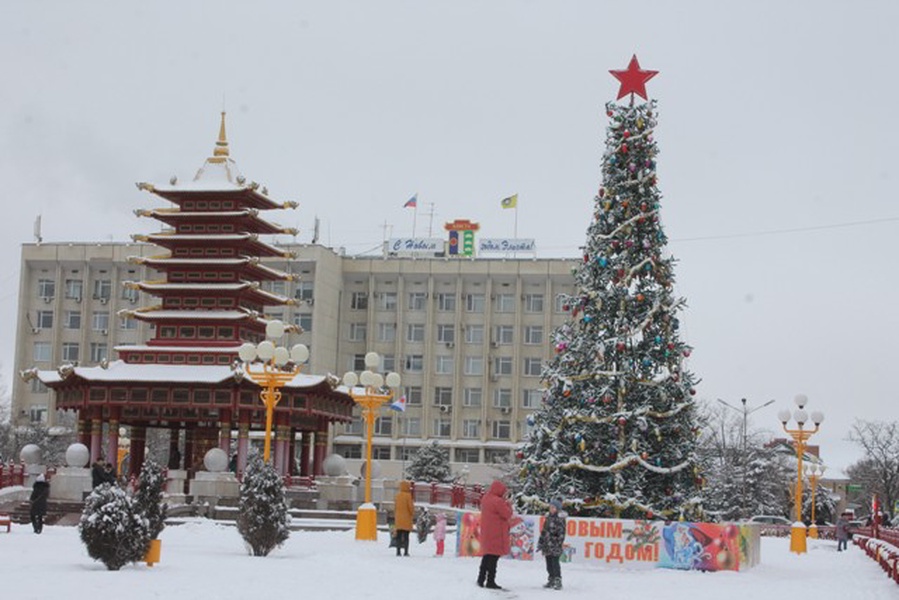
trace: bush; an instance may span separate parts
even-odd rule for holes
[[[256,456],[249,463],[240,488],[239,514],[237,521],[238,529],[253,556],[266,556],[275,548],[281,545],[289,536],[289,520],[288,505],[285,492],[281,478],[270,464],[264,463],[260,457]]]
[[[165,519],[167,515],[167,504],[162,503],[165,480],[165,471],[161,465],[151,460],[144,461],[140,474],[135,499],[139,511],[146,518],[148,525],[150,540],[157,538],[165,526]]]
[[[100,485],[88,496],[79,525],[80,536],[91,558],[102,562],[110,570],[118,570],[127,563],[140,561],[144,557],[151,538],[147,521],[141,513],[135,500],[118,487],[107,484]]]

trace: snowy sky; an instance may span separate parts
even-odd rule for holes
[[[381,533],[378,542],[356,542],[353,532],[294,532],[284,545],[264,558],[248,556],[236,528],[196,519],[182,525],[168,526],[161,534],[161,561],[151,568],[142,563],[127,565],[117,572],[108,572],[103,565],[90,559],[75,527],[48,526],[40,536],[32,534],[28,525],[18,525],[0,547],[6,588],[19,600],[123,598],[134,600],[161,598],[175,600],[201,597],[232,600],[260,597],[283,598],[299,597],[383,600],[423,598],[434,600],[500,599],[545,600],[556,593],[542,588],[547,576],[541,555],[534,561],[500,560],[496,581],[509,590],[500,593],[475,587],[479,559],[454,557],[455,535],[447,535],[448,554],[441,558],[434,557],[435,544],[430,538],[420,546],[412,535],[409,558],[397,558],[387,544],[386,533]],[[743,572],[687,572],[664,569],[632,570],[589,564],[562,564],[563,598],[570,600],[635,597],[674,600],[714,600],[751,597],[777,600],[794,598],[890,600],[896,597],[896,586],[860,548],[850,547],[848,552],[836,553],[836,542],[810,540],[807,555],[790,554],[787,538],[762,538],[760,565]]]
[[[682,333],[695,350],[689,366],[703,379],[698,397],[757,406],[772,398],[777,403],[752,415],[753,425],[778,429],[775,413],[802,392],[828,417],[815,441],[835,471],[859,457],[846,438],[853,419],[899,419],[899,403],[890,376],[897,359],[899,285],[892,260],[899,213],[889,202],[896,182],[894,138],[899,130],[893,60],[899,53],[899,4],[892,1],[620,2],[525,0],[262,2],[7,2],[0,10],[0,167],[5,213],[0,226],[0,357],[5,381],[13,375],[13,351],[20,244],[32,240],[33,221],[41,213],[45,242],[127,240],[131,233],[156,230],[153,221],[135,218],[131,210],[155,205],[133,182],[190,178],[211,152],[224,103],[233,156],[248,179],[263,182],[278,200],[299,200],[300,208],[271,218],[302,230],[297,241],[309,241],[315,216],[321,218],[321,241],[355,255],[379,246],[387,222],[395,235],[411,235],[413,212],[401,205],[418,192],[417,235],[426,234],[433,203],[433,231],[442,237],[442,223],[460,217],[481,222],[483,237],[511,237],[515,211],[500,209],[500,198],[519,193],[518,235],[536,238],[541,256],[577,256],[600,179],[605,124],[603,106],[619,89],[607,70],[624,68],[634,52],[644,68],[661,71],[647,89],[660,102],[659,167],[665,225],[678,266],[678,291],[689,300]]]

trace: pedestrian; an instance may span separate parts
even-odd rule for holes
[[[433,534],[436,544],[436,556],[442,557],[444,553],[444,545],[446,533],[446,514],[442,512],[437,512]]]
[[[105,482],[105,476],[104,461],[101,459],[97,459],[92,465],[91,471],[92,481],[92,486],[94,489]]]
[[[846,514],[842,513],[838,518],[835,526],[836,530],[836,536],[838,543],[837,548],[837,552],[847,549],[847,545],[849,537],[849,533],[848,529],[849,525],[849,521]]]
[[[397,542],[396,547],[396,556],[403,554],[409,557],[409,537],[413,527],[413,520],[415,509],[411,491],[411,485],[409,481],[401,481],[399,489],[394,498],[395,510],[395,525]]]
[[[548,576],[548,580],[544,587],[558,590],[562,590],[562,582],[560,566],[560,557],[562,553],[566,532],[565,515],[562,511],[562,503],[557,499],[550,502],[549,512],[544,521],[543,527],[536,548],[544,554]]]
[[[511,505],[507,498],[507,487],[500,480],[495,480],[481,500],[480,541],[482,555],[477,582],[477,586],[493,589],[504,589],[495,582],[497,564],[500,556],[510,554],[510,521],[513,513]]]
[[[49,497],[50,485],[45,479],[44,474],[39,474],[35,480],[30,498],[31,505],[30,508],[30,518],[35,534],[40,534],[42,531],[44,517],[47,511],[47,502]]]
[[[117,478],[114,467],[111,462],[106,462],[104,466],[104,482],[113,485],[117,485]]]

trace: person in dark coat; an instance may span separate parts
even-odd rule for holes
[[[101,459],[97,459],[92,465],[91,471],[92,481],[92,486],[94,489],[105,482],[105,476],[104,461]]]
[[[117,485],[117,478],[115,470],[113,466],[110,462],[106,462],[104,466],[104,482],[113,485]]]
[[[561,512],[562,506],[560,500],[552,500],[550,504],[549,513],[545,519],[541,533],[536,548],[544,554],[548,576],[548,580],[544,587],[562,590],[562,581],[560,567],[560,558],[562,554],[566,531],[565,515]]]
[[[841,551],[847,548],[847,545],[849,537],[848,526],[849,520],[845,514],[841,514],[837,520],[835,525],[836,533],[836,537],[838,542],[837,551]]]
[[[394,498],[395,508],[396,555],[400,556],[402,551],[406,556],[409,556],[409,537],[413,527],[413,520],[415,508],[411,493],[411,485],[409,481],[401,481],[399,489]]]
[[[477,582],[477,586],[493,589],[504,589],[495,582],[497,564],[500,556],[510,554],[510,523],[513,512],[511,505],[506,498],[507,488],[501,481],[495,479],[481,501],[480,540],[482,555]]]
[[[47,511],[47,505],[50,489],[50,485],[45,479],[44,474],[39,474],[35,480],[30,498],[31,505],[30,508],[30,518],[35,534],[41,534],[43,526],[43,521]]]

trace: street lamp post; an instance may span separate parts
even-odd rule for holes
[[[271,434],[274,410],[281,398],[280,389],[300,372],[301,365],[307,361],[309,356],[309,349],[304,344],[296,344],[290,350],[281,346],[276,347],[274,342],[268,339],[256,345],[248,342],[240,346],[238,353],[244,364],[244,373],[263,388],[259,393],[266,409],[266,423],[264,443],[264,462],[270,462]],[[271,320],[266,325],[266,338],[277,340],[284,336],[285,326],[280,320]],[[257,358],[261,363],[261,369],[253,371],[251,366],[256,364]],[[294,365],[289,367],[289,362]]]
[[[816,539],[818,538],[818,532],[816,522],[816,489],[819,481],[823,476],[826,469],[826,465],[807,464],[805,467],[805,472],[809,480],[811,492],[811,524],[809,528],[809,537]]]
[[[746,489],[746,471],[747,449],[747,429],[748,415],[772,404],[774,400],[770,400],[759,406],[751,409],[747,408],[747,398],[741,398],[742,408],[738,408],[721,399],[716,400],[726,407],[736,411],[742,413],[742,480],[741,485],[742,489],[741,494],[741,517],[744,519],[748,518],[746,502],[747,498]]]
[[[798,408],[791,414],[798,427],[790,430],[787,426],[791,416],[789,410],[785,409],[778,412],[778,419],[782,422],[783,430],[793,438],[797,453],[797,477],[795,499],[795,519],[791,531],[791,552],[801,554],[806,552],[806,529],[802,519],[802,492],[803,456],[806,449],[808,439],[819,430],[820,424],[824,419],[823,413],[819,411],[813,411],[810,418],[814,424],[814,429],[804,429],[809,419],[809,415],[804,408],[808,401],[806,395],[800,394],[793,399]]]
[[[381,358],[376,352],[370,352],[365,355],[366,370],[357,376],[355,372],[347,372],[343,377],[343,383],[349,389],[348,393],[361,408],[366,424],[367,449],[366,455],[365,501],[357,511],[356,531],[355,538],[359,540],[377,541],[377,510],[371,500],[372,458],[372,440],[374,425],[381,406],[392,398],[401,381],[400,375],[394,372],[389,373],[386,378],[376,371],[380,364]],[[361,383],[362,389],[358,392],[356,386]]]

